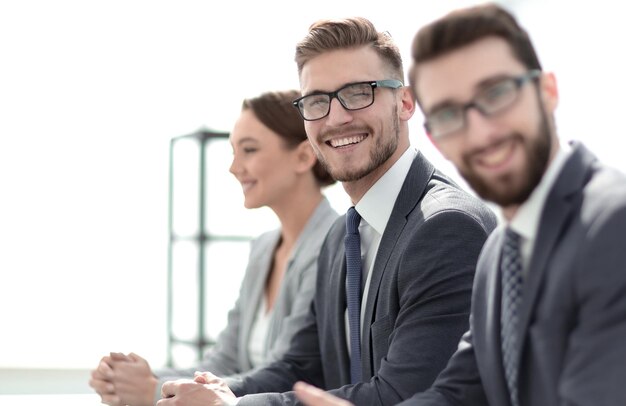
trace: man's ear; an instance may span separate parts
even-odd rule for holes
[[[401,99],[401,103],[400,120],[408,121],[412,117],[415,112],[416,107],[416,103],[413,97],[411,89],[407,86],[403,86],[402,88],[398,89],[400,93]]]
[[[558,104],[559,98],[557,82],[554,73],[548,72],[541,75],[540,83],[541,93],[543,98],[544,104],[549,113],[554,113]]]
[[[299,173],[304,173],[310,170],[316,164],[317,160],[315,153],[311,144],[308,139],[301,142],[296,148],[296,156],[297,162],[296,171]]]

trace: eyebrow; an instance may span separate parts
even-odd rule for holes
[[[456,106],[461,104],[461,102],[457,102],[450,100],[452,99],[447,99],[445,100],[440,102],[434,105],[427,111],[424,112],[426,116],[431,114],[439,110],[447,107]]]
[[[345,87],[346,86],[354,84],[369,82],[373,82],[376,80],[358,80],[354,81],[346,82],[341,85],[333,90],[327,91],[325,90],[315,89],[305,94],[305,93],[300,94],[302,97],[311,95],[322,94],[326,94],[334,92]]]
[[[250,136],[245,136],[237,141],[236,144],[237,145],[241,145],[247,143],[257,143],[259,142],[257,139]],[[232,143],[231,143],[231,144],[235,145]]]
[[[486,78],[478,83],[475,87],[475,92],[478,92],[504,79],[508,79],[518,75],[516,74],[500,73]]]
[[[327,94],[331,92],[320,90],[316,89],[308,93],[302,93],[302,97],[313,95],[323,94]]]
[[[468,102],[476,97],[477,93],[502,80],[515,76],[516,74],[503,73],[499,73],[488,77],[484,79],[477,83],[474,87],[473,95],[467,102]],[[425,114],[430,114],[433,112],[446,107],[462,105],[466,102],[461,102],[450,99],[446,99],[431,107]]]

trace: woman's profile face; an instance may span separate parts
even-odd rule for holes
[[[240,182],[244,195],[244,204],[246,208],[258,208],[264,206],[271,207],[290,198],[290,193],[295,190],[297,156],[297,149],[288,150],[282,138],[263,124],[250,109],[245,109],[241,113],[230,135],[230,140],[233,150],[233,160],[229,170]]]

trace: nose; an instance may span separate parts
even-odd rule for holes
[[[496,130],[494,120],[484,114],[477,108],[474,106],[467,109],[465,113],[466,114],[465,118],[466,122],[465,124],[466,138],[469,143],[476,145],[483,145],[488,142],[488,140],[492,138]]]
[[[352,121],[352,112],[344,108],[337,97],[330,100],[330,109],[329,113],[327,117],[327,124],[331,126],[338,126],[346,123]]]
[[[233,154],[233,156],[231,164],[229,168],[229,172],[234,175],[241,172],[241,166],[239,165],[239,161],[237,158],[236,154]]]

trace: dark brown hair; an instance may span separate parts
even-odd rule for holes
[[[502,7],[491,3],[456,10],[423,27],[417,32],[412,45],[412,55],[413,63],[411,67],[409,77],[413,89],[418,65],[487,37],[494,36],[501,38],[509,44],[514,57],[530,70],[535,69],[541,70],[541,65],[528,34],[518,23],[514,16]]]
[[[283,139],[287,148],[292,149],[296,148],[302,142],[307,140],[307,137],[304,126],[304,122],[297,110],[292,103],[293,100],[300,96],[300,92],[296,90],[265,92],[256,97],[245,99],[242,106],[243,110],[250,109],[259,120],[268,128],[274,132]],[[318,160],[313,167],[313,172],[318,182],[322,186],[327,186],[336,182],[324,168]]]
[[[308,61],[321,54],[329,51],[354,48],[369,45],[391,69],[390,73],[394,78],[404,82],[404,75],[400,51],[387,32],[378,32],[372,22],[365,18],[359,17],[330,20],[320,20],[310,25],[308,34],[296,45],[295,59],[298,69],[298,73],[301,73],[303,67]]]

